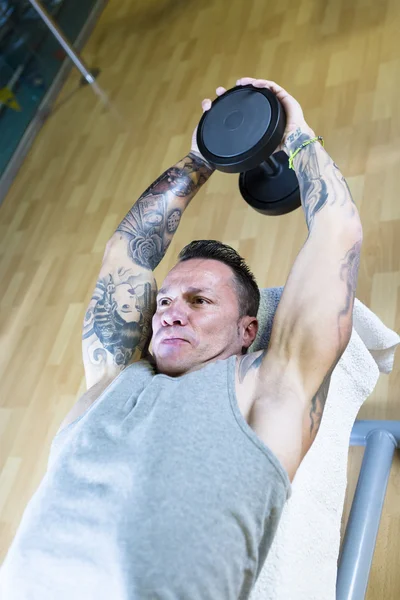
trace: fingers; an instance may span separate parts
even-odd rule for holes
[[[276,94],[281,97],[286,96],[290,96],[284,89],[273,81],[253,78],[247,77],[243,77],[245,78],[238,79],[236,83],[237,86],[253,85],[254,87],[263,88],[268,88]],[[202,103],[202,108],[204,112],[210,109],[212,105],[212,101],[209,99],[204,99]],[[217,96],[220,96],[227,92],[226,88],[219,86],[216,90]]]
[[[210,109],[212,104],[212,101],[209,99],[204,99],[202,102],[202,108],[203,112],[204,112]]]
[[[303,111],[298,101],[293,97],[283,88],[274,81],[247,77],[236,80],[236,86],[244,86],[251,85],[257,88],[267,88],[274,93],[281,103],[286,113],[286,116],[289,123],[304,124],[305,122]],[[209,99],[205,99],[202,103],[203,113],[211,109],[213,102]],[[227,89],[221,86],[216,89],[217,96],[221,96],[226,93]]]
[[[212,101],[209,99],[204,99],[202,102],[202,108],[203,112],[209,111],[212,105]],[[221,86],[216,89],[216,94],[219,96],[223,95],[227,90],[223,87],[222,88]]]
[[[247,77],[237,80],[237,85],[248,85],[250,84],[258,88],[267,88],[271,90],[278,98],[282,102],[285,107],[288,107],[290,102],[293,106],[294,103],[300,108],[298,101],[294,98],[282,87],[275,82],[270,80],[256,79]]]
[[[280,86],[275,82],[271,80],[266,80],[246,77],[237,80],[236,85],[242,86],[243,85],[247,85],[251,84],[255,87],[261,88],[265,87],[270,89],[276,93],[281,93],[283,92],[287,94],[286,90]]]
[[[252,86],[261,88],[265,87],[270,89],[276,93],[283,93],[288,94],[284,89],[275,82],[270,80],[266,80],[247,77],[236,80],[236,86],[254,85]],[[225,87],[219,86],[216,90],[216,94],[219,96],[223,95],[227,91]],[[206,103],[211,102],[208,98],[207,100],[203,100],[202,107]],[[205,109],[206,111],[209,107]]]
[[[278,85],[273,82],[269,80],[258,79],[256,78],[245,77],[237,80],[236,85],[247,85],[251,84],[256,86],[257,87],[266,87],[267,84],[271,84]]]
[[[255,81],[257,80],[255,78],[245,77],[237,80],[236,85],[240,86],[242,85],[246,85],[253,84],[254,80]]]

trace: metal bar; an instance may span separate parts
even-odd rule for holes
[[[12,90],[19,79],[20,76],[24,69],[25,65],[21,64],[17,68],[8,82],[5,87],[10,90],[12,91]]]
[[[386,431],[375,429],[368,434],[366,440],[366,447],[355,494],[344,538],[338,567],[337,586],[336,594],[337,600],[364,600],[369,577],[384,500],[393,457],[396,446],[396,442],[392,434]]]
[[[70,58],[89,84],[95,83],[95,78],[91,73],[83,61],[74,50],[55,22],[38,0],[29,0],[30,3],[56,38]]]
[[[59,70],[53,82],[43,98],[35,115],[29,124],[17,148],[6,167],[5,171],[0,176],[0,206],[4,199],[19,169],[37,134],[48,116],[55,101],[71,69],[71,61],[64,61]],[[107,0],[96,0],[95,4],[75,43],[76,48],[81,49],[89,37],[101,13],[107,4]]]
[[[400,444],[400,421],[369,420],[356,420],[351,433],[350,441],[350,445],[355,446],[361,446],[366,445],[366,439],[369,433],[375,430],[381,430],[386,431],[392,435],[396,441],[399,448]]]

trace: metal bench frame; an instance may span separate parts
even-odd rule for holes
[[[365,598],[376,541],[394,453],[400,443],[400,421],[357,420],[352,429],[350,441],[350,446],[366,446],[364,456],[340,554],[338,567],[336,600],[361,600]]]

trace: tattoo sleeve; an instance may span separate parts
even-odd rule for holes
[[[149,279],[147,275],[135,273],[134,269],[127,269],[121,268],[115,273],[102,273],[98,280],[84,319],[82,341],[85,348],[85,360],[96,370],[111,366],[121,369],[127,366],[135,353],[140,357],[147,350],[151,335],[151,321],[155,307],[156,287]]]
[[[210,166],[194,153],[191,153],[165,172],[144,192],[122,221],[116,230],[116,234],[125,237],[128,243],[128,257],[139,266],[153,270],[159,263],[163,257],[178,227],[183,212],[199,189],[208,179],[213,171]]]
[[[338,226],[342,227],[358,218],[357,210],[352,198],[350,190],[345,179],[337,166],[319,142],[313,142],[300,150],[294,159],[294,167],[299,183],[302,204],[304,211],[308,228],[311,232],[320,212],[328,213],[325,209],[329,207],[333,209],[329,211],[329,218],[339,220]],[[291,133],[286,140],[285,149],[289,155],[297,149],[303,143],[311,138],[310,134],[302,132],[299,127],[295,132]]]
[[[151,323],[155,308],[156,284],[152,271],[162,259],[179,224],[183,212],[192,198],[213,172],[210,166],[194,153],[191,153],[164,173],[146,190],[121,222],[113,236],[107,256],[104,260],[96,286],[84,318],[82,341],[84,361],[88,385],[93,385],[104,373],[122,370],[133,360],[139,359],[146,354],[151,338]]]

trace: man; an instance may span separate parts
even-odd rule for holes
[[[83,356],[88,389],[64,421],[53,442],[47,474],[27,508],[4,565],[0,580],[7,600],[88,599],[246,599],[266,558],[297,468],[313,442],[321,419],[331,374],[350,338],[362,235],[359,216],[342,173],[319,143],[313,142],[303,147],[294,159],[309,235],[293,266],[275,316],[268,350],[246,354],[257,333],[258,287],[248,267],[233,249],[214,241],[197,241],[184,248],[158,292],[152,272],[164,255],[188,203],[213,172],[199,152],[193,136],[192,152],[153,183],[127,214],[108,243],[96,288],[84,319]],[[268,87],[278,96],[287,114],[287,126],[281,147],[288,155],[316,135],[306,123],[300,105],[275,82],[243,78],[236,84]],[[210,109],[211,100],[205,100],[202,109]],[[152,356],[148,352],[152,329]]]

